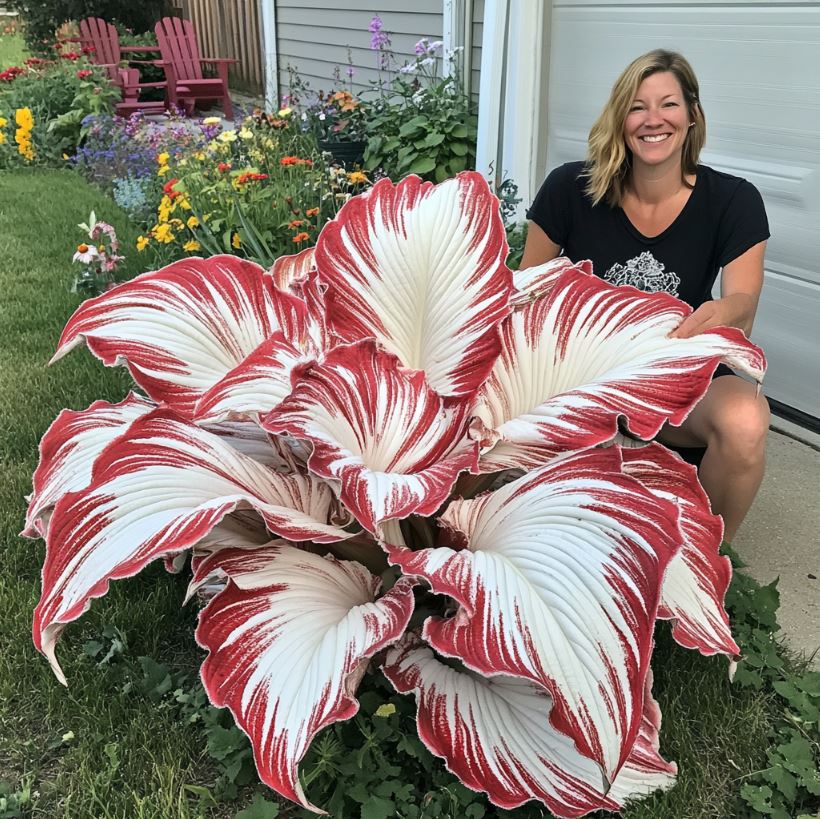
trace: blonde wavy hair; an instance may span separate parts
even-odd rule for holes
[[[671,72],[680,83],[692,126],[688,130],[683,146],[681,171],[683,183],[688,185],[685,176],[695,174],[699,156],[706,138],[706,123],[699,97],[698,81],[691,66],[685,58],[678,53],[657,48],[637,58],[625,69],[615,83],[605,107],[590,130],[584,175],[587,180],[585,190],[594,206],[603,200],[614,207],[621,204],[631,168],[632,154],[625,144],[623,133],[625,121],[640,84],[650,75],[661,72]]]

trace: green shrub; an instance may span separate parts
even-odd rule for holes
[[[461,172],[475,167],[477,132],[477,119],[470,99],[463,91],[457,76],[438,77],[436,71],[438,63],[436,52],[441,45],[423,40],[416,45],[417,59],[402,69],[382,91],[380,98],[371,104],[367,127],[368,143],[364,158],[365,169],[380,172],[394,180],[412,173],[434,182],[440,182]]]
[[[152,29],[155,22],[162,14],[165,3],[161,0],[141,0],[141,2],[129,2],[129,0],[9,0],[9,5],[19,12],[25,23],[24,34],[28,46],[33,52],[42,53],[48,52],[55,39],[56,32],[64,23],[89,17],[101,17],[109,21],[117,21],[134,32],[143,32]]]

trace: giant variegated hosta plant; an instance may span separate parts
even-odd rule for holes
[[[54,358],[83,343],[106,365],[126,364],[140,390],[121,402],[62,412],[43,438],[25,534],[47,539],[41,598],[34,615],[34,641],[64,682],[54,649],[59,634],[117,579],[131,576],[157,558],[178,572],[191,554],[191,594],[204,601],[195,638],[208,653],[201,676],[212,703],[229,708],[251,740],[260,777],[277,792],[319,813],[304,794],[297,767],[318,730],[357,713],[356,689],[367,670],[381,670],[399,692],[416,695],[420,737],[460,780],[506,809],[539,799],[560,817],[612,808],[674,782],[675,766],[659,755],[660,712],[651,692],[652,633],[658,618],[671,620],[677,642],[706,654],[737,655],[722,602],[731,570],[718,551],[722,530],[691,468],[655,442],[643,447],[609,446],[621,430],[647,442],[668,422],[679,425],[704,393],[719,361],[760,380],[764,356],[737,330],[721,328],[687,340],[668,336],[690,309],[671,296],[611,286],[564,259],[513,273],[505,266],[506,242],[496,200],[479,174],[466,173],[434,187],[412,176],[395,185],[385,179],[345,205],[311,250],[279,260],[271,271],[230,256],[182,260],[84,303],[69,320]]]

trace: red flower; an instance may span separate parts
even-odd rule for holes
[[[93,75],[93,70],[88,69],[77,70],[76,74],[77,78],[82,80]]]
[[[60,55],[61,58],[66,60],[75,61],[81,58],[82,55],[79,53],[71,51],[73,52],[68,52]]]
[[[251,172],[245,172],[236,178],[236,185],[242,185],[252,181],[261,181],[268,178],[268,174],[263,174]]]
[[[11,82],[18,76],[24,73],[24,69],[16,66],[13,66],[0,73],[0,80],[7,82]]]
[[[225,173],[231,170],[231,163],[220,162],[218,165],[218,171],[221,173]]]
[[[25,60],[25,65],[31,68],[35,68],[44,65],[48,61],[36,57],[32,57]]]
[[[90,55],[96,52],[96,48],[95,47],[90,45],[87,45],[82,47],[82,53]]]
[[[180,195],[180,193],[174,190],[174,185],[179,181],[177,178],[173,178],[166,183],[163,187],[163,192],[172,200]]]

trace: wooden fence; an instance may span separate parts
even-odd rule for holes
[[[231,86],[255,95],[262,95],[264,90],[263,40],[261,20],[260,0],[172,0],[171,4],[173,11],[194,24],[203,56],[235,58],[239,61],[231,70]]]

